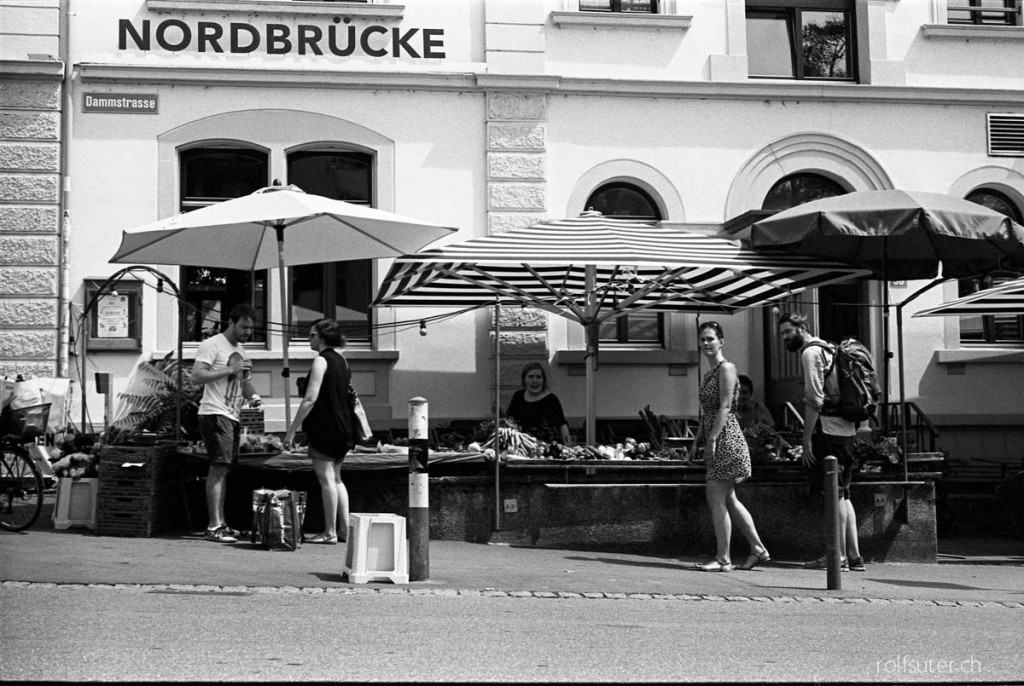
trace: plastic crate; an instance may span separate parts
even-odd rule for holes
[[[176,457],[176,445],[172,443],[160,443],[155,445],[132,446],[100,446],[97,451],[99,462],[99,488],[97,510],[97,527],[99,535],[146,537],[154,535],[175,526],[183,509],[182,483]]]

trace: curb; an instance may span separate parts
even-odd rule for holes
[[[355,588],[351,587],[232,586],[170,584],[86,584],[19,581],[1,581],[0,588],[10,588],[72,590],[113,590],[149,593],[193,595],[245,596],[258,594],[337,595],[388,595],[515,598],[539,598],[560,600],[643,600],[709,602],[814,603],[843,604],[879,604],[942,607],[996,607],[1024,611],[1024,602],[967,601],[891,598],[811,596],[748,596],[701,594],[628,593],[591,591],[583,592],[480,589],[448,589],[404,588],[396,586]]]

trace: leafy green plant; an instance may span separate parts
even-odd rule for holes
[[[172,352],[160,360],[140,362],[127,390],[119,395],[121,407],[107,434],[107,444],[117,444],[131,442],[138,439],[143,433],[174,433],[176,425],[179,361],[172,357]],[[198,407],[204,389],[191,381],[190,370],[182,369],[181,402],[181,427],[184,440],[199,440]]]

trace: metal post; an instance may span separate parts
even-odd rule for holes
[[[426,399],[419,397],[409,400],[408,413],[409,460],[409,498],[408,509],[409,581],[421,581],[429,579],[429,486],[428,463],[428,404]]]
[[[841,590],[841,565],[840,530],[838,480],[838,461],[835,456],[829,455],[824,458],[825,496],[825,523],[827,590]]]

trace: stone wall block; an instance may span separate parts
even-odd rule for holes
[[[521,94],[489,93],[487,98],[488,116],[489,120],[530,120],[541,121],[546,119],[546,96],[541,94]]]
[[[18,299],[5,299],[0,301],[0,327],[24,327],[57,326],[57,304],[54,300]]]
[[[53,357],[56,349],[57,336],[55,331],[5,331],[0,340],[0,358],[15,358],[19,359],[30,358],[40,358]]]
[[[60,117],[58,113],[44,112],[40,113],[20,112],[0,112],[0,139],[21,140],[59,140]]]
[[[0,201],[19,202],[58,202],[59,188],[59,178],[55,175],[7,175],[0,175]]]
[[[0,265],[56,265],[58,256],[58,245],[56,237],[44,237],[4,236],[0,235]]]
[[[35,377],[44,377],[55,378],[57,375],[55,362],[37,361],[0,360],[0,375],[6,376],[14,378],[19,374],[26,378]]]
[[[25,296],[57,296],[57,270],[52,268],[8,268],[0,268],[0,295]]]
[[[0,169],[15,171],[48,171],[55,172],[59,171],[59,147],[55,144],[0,144]]]
[[[530,179],[542,180],[546,178],[545,156],[538,153],[488,153],[488,175],[490,179]]]
[[[489,200],[489,209],[534,209],[541,210],[546,207],[546,192],[544,184],[532,183],[491,183],[488,188]]]
[[[521,358],[526,357],[547,357],[547,332],[503,332],[500,336],[502,358],[509,357]],[[491,331],[489,349],[491,357],[493,357],[494,341],[494,333]]]
[[[490,122],[487,128],[489,150],[501,151],[505,150],[544,151],[546,147],[546,124],[540,123],[498,123]]]
[[[532,308],[512,307],[501,307],[499,310],[499,322],[502,330],[517,329],[547,329],[547,315],[544,311]]]
[[[9,206],[0,206],[0,226],[4,232],[11,233],[27,232],[38,233],[44,232],[49,233],[57,233],[59,229],[59,211],[57,207],[34,206]]]
[[[58,110],[60,106],[60,82],[29,82],[13,80],[0,80],[0,102],[4,102],[6,107],[15,108],[45,110]]]
[[[488,218],[488,227],[489,235],[497,235],[505,233],[511,230],[524,228],[543,220],[546,216],[537,212],[524,212],[520,213],[504,212],[490,212]]]

